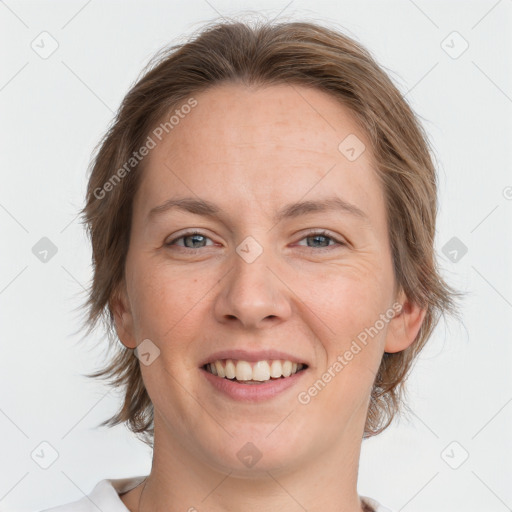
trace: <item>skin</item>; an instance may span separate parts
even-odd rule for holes
[[[324,92],[300,86],[276,85],[259,88],[224,83],[194,96],[199,104],[146,156],[142,182],[134,200],[131,237],[122,289],[112,303],[118,336],[126,347],[135,348],[143,339],[150,339],[161,352],[149,366],[141,365],[142,376],[155,410],[155,440],[152,470],[144,491],[141,510],[183,511],[192,508],[214,512],[233,510],[331,511],[359,512],[363,509],[356,489],[361,443],[371,388],[384,351],[401,352],[414,341],[426,313],[395,289],[384,196],[376,176],[369,141],[348,110]],[[265,402],[241,404],[222,395],[206,381],[198,367],[202,359],[217,350],[232,348],[285,350],[304,359],[310,365],[300,384]],[[297,402],[298,393],[308,389],[365,328],[372,326],[397,301],[404,307],[307,405]],[[302,200],[318,200],[334,194],[359,207],[367,216],[367,222],[342,211],[315,212],[274,223],[271,217],[285,204]],[[147,221],[148,211],[169,199],[187,196],[215,202],[225,213],[214,218],[172,209]],[[367,149],[352,163],[337,148],[348,134],[355,134]],[[234,250],[249,235],[263,247],[263,253],[250,264]],[[252,468],[243,466],[236,454],[247,442],[252,442],[263,456]],[[137,511],[142,484],[120,497],[129,510]],[[205,238],[180,238],[188,229],[197,229]],[[309,233],[327,229],[332,237],[318,240]]]

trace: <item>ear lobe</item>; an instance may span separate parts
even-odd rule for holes
[[[427,310],[422,308],[416,304],[412,302],[402,293],[400,303],[403,305],[401,311],[394,316],[389,323],[384,351],[389,353],[393,353],[402,351],[409,347],[415,340],[425,317]]]
[[[109,306],[114,318],[115,327],[119,340],[128,348],[136,348],[133,324],[133,318],[127,294],[125,284],[123,283],[118,290],[115,291],[109,303]]]

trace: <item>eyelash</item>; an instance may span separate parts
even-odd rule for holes
[[[313,231],[308,233],[299,240],[300,241],[310,237],[315,237],[319,236],[327,238],[333,241],[340,246],[344,246],[348,245],[344,242],[331,235],[329,231],[321,230],[319,231]],[[211,239],[199,231],[191,231],[185,233],[178,237],[164,244],[167,247],[172,247],[175,242],[184,238],[193,236],[198,235],[203,237],[206,239]],[[336,246],[320,247],[317,248],[313,247],[306,247],[306,248],[315,250],[316,252],[320,251],[331,250],[336,248]],[[194,254],[207,246],[195,249],[182,246],[177,246],[183,249],[190,253]]]

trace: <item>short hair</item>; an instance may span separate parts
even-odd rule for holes
[[[372,387],[363,437],[371,437],[385,430],[404,404],[404,384],[413,363],[431,335],[441,315],[458,313],[455,299],[459,294],[440,277],[434,250],[434,242],[437,207],[437,179],[429,142],[424,130],[403,96],[367,50],[353,39],[336,30],[311,22],[280,22],[258,21],[254,23],[231,19],[226,21],[209,23],[184,42],[165,48],[153,58],[124,98],[110,127],[96,148],[91,164],[85,206],[80,212],[92,245],[93,278],[84,307],[88,310],[85,324],[88,335],[101,319],[111,347],[117,352],[105,368],[86,376],[111,379],[110,385],[123,391],[124,401],[117,414],[100,424],[111,426],[126,422],[130,430],[152,447],[154,436],[153,406],[142,379],[138,358],[134,356],[134,351],[118,342],[111,303],[124,281],[125,262],[129,244],[133,201],[146,161],[130,161],[136,151],[144,145],[150,132],[177,107],[193,95],[217,85],[229,83],[250,86],[286,84],[311,87],[329,94],[349,110],[368,138],[377,165],[376,173],[385,193],[388,228],[396,288],[403,291],[409,300],[425,309],[426,314],[415,340],[408,348],[396,353],[384,353]],[[117,171],[117,178],[114,184],[112,178]]]

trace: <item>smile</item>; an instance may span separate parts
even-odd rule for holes
[[[265,360],[250,362],[244,360],[220,359],[213,362],[205,364],[203,367],[206,371],[221,378],[237,381],[246,384],[258,384],[276,379],[287,378],[307,368],[307,364],[293,362],[288,360]]]
[[[273,399],[291,389],[297,387],[299,383],[309,371],[309,366],[304,363],[292,362],[286,359],[256,360],[249,362],[244,359],[215,359],[215,361],[207,363],[200,367],[201,373],[212,390],[215,390],[215,395],[239,402],[256,403]]]

